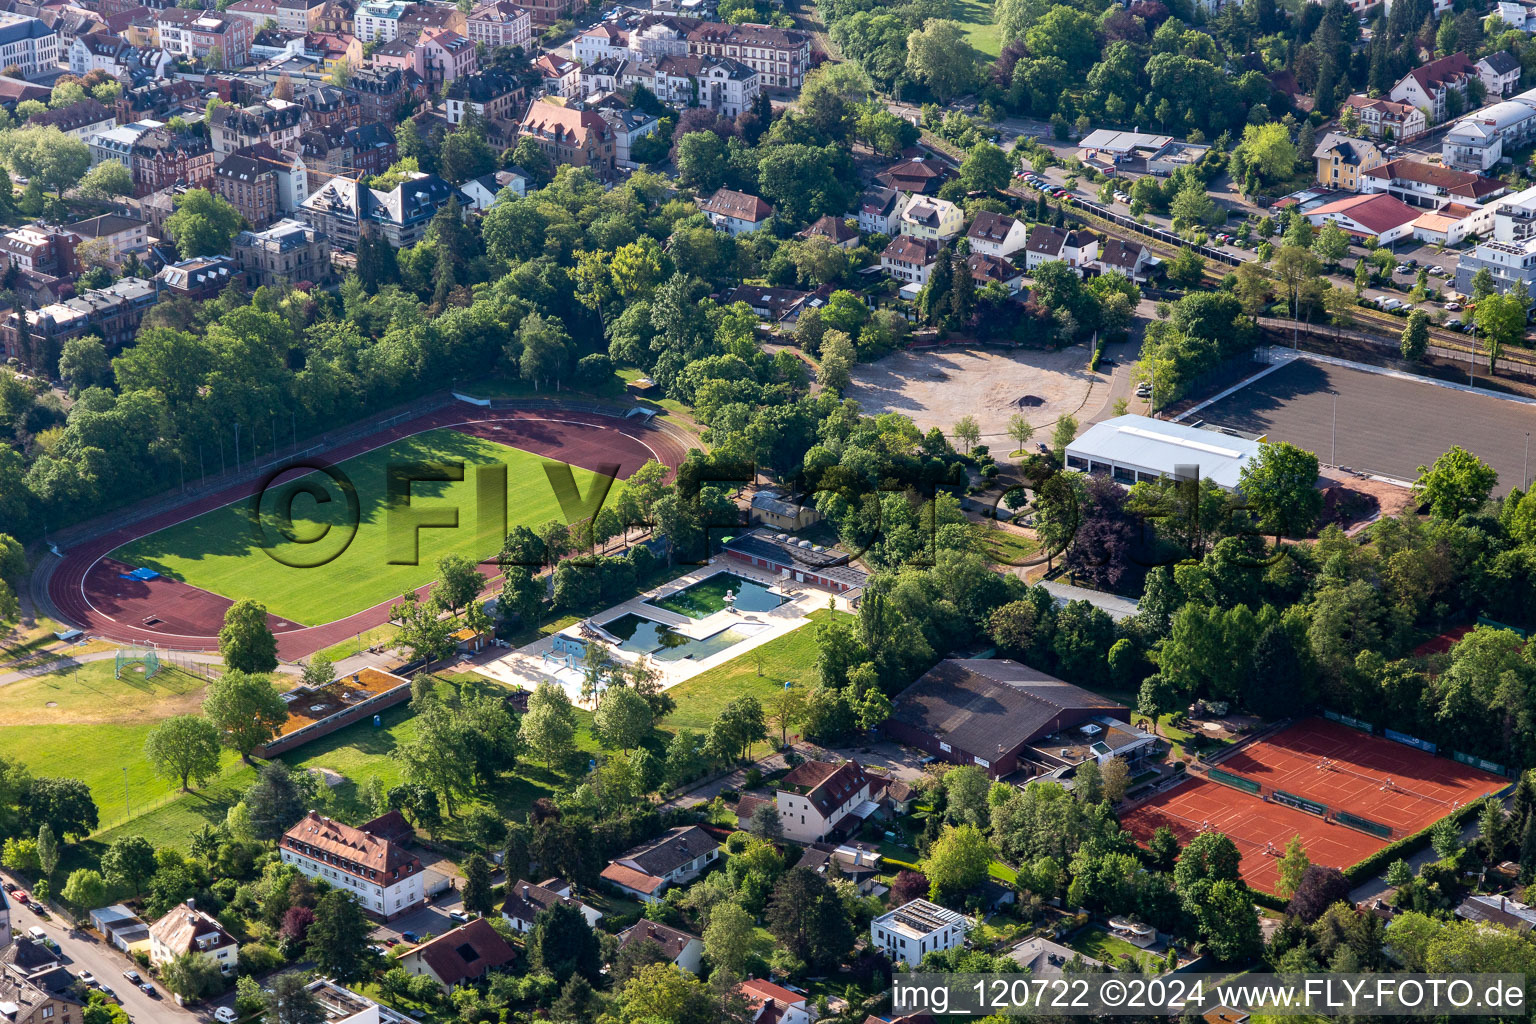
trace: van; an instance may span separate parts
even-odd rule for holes
[[[46,944],[48,940],[46,932],[39,926],[33,926],[28,929],[28,934],[33,940]]]

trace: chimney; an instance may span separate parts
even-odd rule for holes
[[[522,896],[526,899],[529,894],[530,890],[530,886],[526,884],[522,886]]]
[[[186,905],[190,910],[195,910],[195,898],[188,898],[186,901]]]

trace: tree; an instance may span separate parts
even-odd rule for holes
[[[1406,327],[1402,333],[1400,343],[1401,356],[1409,362],[1417,362],[1422,359],[1427,350],[1430,338],[1429,329],[1429,315],[1422,310],[1415,309],[1409,314]]]
[[[133,181],[131,173],[127,167],[115,160],[104,160],[84,174],[80,181],[79,193],[86,198],[104,201],[123,196],[131,195],[133,191]]]
[[[1244,157],[1245,165],[1266,182],[1277,181],[1287,177],[1294,171],[1297,158],[1296,148],[1285,125],[1275,122],[1265,124],[1251,124],[1245,127],[1239,149]]]
[[[72,395],[91,387],[109,387],[112,381],[111,363],[101,339],[93,334],[69,339],[64,343],[59,362],[59,375],[70,383]]]
[[[191,1002],[217,995],[223,991],[224,985],[223,975],[217,963],[198,952],[188,950],[161,966],[161,980],[169,991],[184,1001]]]
[[[1492,274],[1486,266],[1479,269],[1473,277],[1471,283],[1472,296],[1475,302],[1479,302],[1496,292],[1496,284]]]
[[[306,798],[285,762],[274,760],[263,764],[259,770],[257,781],[248,789],[241,802],[249,820],[252,837],[259,840],[276,841],[306,812]]]
[[[153,875],[157,867],[154,846],[144,836],[130,835],[114,840],[102,856],[101,865],[104,873],[114,886],[125,888],[136,897],[143,892],[145,882]]]
[[[1497,364],[1505,346],[1519,344],[1523,338],[1527,322],[1527,311],[1528,303],[1523,295],[1512,292],[1507,294],[1490,294],[1481,299],[1476,306],[1474,317],[1479,333],[1483,338],[1489,374],[1496,373]]]
[[[437,563],[437,581],[430,592],[433,602],[457,617],[462,609],[475,601],[485,584],[485,579],[480,573],[474,559],[461,554],[449,554],[441,557]]]
[[[1078,423],[1075,417],[1069,414],[1064,414],[1058,420],[1053,430],[1051,446],[1058,459],[1064,462],[1065,458],[1065,448],[1075,439],[1078,428]]]
[[[1319,470],[1317,456],[1288,442],[1264,443],[1257,457],[1244,466],[1241,472],[1239,488],[1251,508],[1257,513],[1260,529],[1279,538],[1283,536],[1303,537],[1311,530],[1322,510],[1323,496],[1316,486]]]
[[[239,212],[224,198],[206,189],[190,189],[175,199],[175,210],[166,221],[166,229],[176,241],[178,250],[183,259],[228,254],[234,236],[240,231],[244,221]]]
[[[1010,417],[1007,428],[1007,433],[1016,443],[1014,454],[1021,453],[1025,446],[1034,435],[1034,428],[1022,414],[1016,413]]]
[[[952,435],[964,444],[967,454],[980,440],[981,434],[974,416],[964,415],[956,422],[952,430]]]
[[[462,890],[462,902],[467,911],[483,916],[490,915],[494,905],[492,893],[491,872],[489,864],[479,853],[474,853],[464,863],[465,883]]]
[[[744,975],[756,946],[755,924],[752,915],[735,902],[724,902],[715,906],[709,915],[709,921],[702,935],[706,954],[715,969],[723,968],[737,975]]]
[[[846,332],[829,329],[822,338],[820,364],[817,373],[817,383],[832,393],[840,393],[850,382],[852,368],[856,360],[856,350],[854,344]]]
[[[1277,892],[1284,897],[1289,897],[1297,891],[1305,874],[1311,863],[1302,844],[1301,837],[1297,833],[1287,844],[1284,854],[1278,862],[1280,875],[1277,884]]]
[[[565,362],[570,340],[561,322],[533,312],[524,318],[518,329],[517,336],[521,349],[518,365],[521,378],[533,382],[536,391],[541,383],[547,384],[552,380],[558,384]]]
[[[891,882],[891,900],[893,906],[900,906],[913,900],[927,897],[931,883],[922,873],[902,868]]]
[[[1435,824],[1431,831],[1431,844],[1437,856],[1443,859],[1449,859],[1460,853],[1462,849],[1460,834],[1460,828],[1457,822],[1450,818],[1444,818]]]
[[[1177,836],[1166,826],[1158,826],[1148,844],[1148,855],[1154,868],[1163,871],[1169,871],[1176,861],[1180,850]]]
[[[1166,271],[1169,281],[1179,287],[1190,289],[1197,287],[1203,279],[1204,263],[1200,256],[1189,246],[1183,246]]]
[[[963,26],[952,20],[931,18],[919,29],[912,31],[907,38],[907,71],[917,80],[925,84],[940,102],[945,102],[973,87],[977,74],[977,53],[966,38]]]
[[[271,673],[277,668],[276,640],[267,624],[267,611],[264,605],[250,598],[243,598],[233,603],[226,611],[223,626],[219,633],[220,653],[227,668],[243,673]]]
[[[973,146],[961,166],[959,174],[960,180],[968,190],[992,192],[1006,188],[1010,179],[1010,165],[1006,154],[998,147],[989,142],[983,141]]]
[[[930,880],[930,898],[939,901],[955,899],[981,883],[987,876],[988,867],[993,857],[993,851],[980,829],[971,825],[946,825],[930,848],[929,854],[923,865],[923,872]]]
[[[44,878],[51,878],[57,866],[61,852],[57,838],[53,829],[46,822],[39,826],[37,838],[37,857],[41,873]]]
[[[1461,446],[1455,446],[1436,460],[1432,467],[1420,466],[1413,490],[1416,499],[1429,507],[1432,515],[1437,519],[1453,521],[1464,513],[1475,512],[1485,504],[1498,479],[1497,472]]]
[[[652,711],[650,705],[641,694],[626,686],[613,686],[604,691],[594,714],[593,727],[598,738],[605,746],[618,748],[627,752],[639,745],[652,731]]]
[[[287,705],[265,675],[238,670],[227,671],[209,686],[203,704],[203,711],[218,731],[224,744],[239,752],[246,763],[251,763],[251,753],[274,738],[288,718]]]
[[[770,802],[764,802],[754,807],[746,829],[753,835],[770,841],[782,839],[784,832],[782,819],[776,807]]]
[[[541,683],[529,697],[528,710],[521,719],[519,735],[525,745],[552,768],[562,764],[574,748],[576,721],[574,709],[564,689],[551,683]]]
[[[625,984],[620,999],[622,1024],[653,1024],[664,1021],[668,1024],[727,1024],[722,1018],[719,1003],[700,979],[680,969],[669,961],[648,964],[638,970]]]
[[[583,976],[590,982],[599,980],[602,965],[600,943],[579,908],[573,905],[560,903],[538,912],[528,934],[527,947],[532,963],[536,968],[549,974],[562,984],[575,975]]]
[[[366,976],[370,957],[369,945],[372,926],[355,900],[348,893],[333,889],[321,896],[314,909],[315,916],[308,933],[308,953],[322,972],[344,983]]]
[[[1123,758],[1112,757],[1101,767],[1101,779],[1103,798],[1111,804],[1117,803],[1124,798],[1131,780],[1129,767]]]
[[[1223,880],[1212,883],[1201,883],[1202,892],[1191,908],[1211,954],[1221,963],[1235,963],[1257,954],[1263,946],[1256,910],[1245,886],[1233,880]]]
[[[66,134],[54,126],[28,125],[0,134],[0,157],[11,170],[43,188],[53,190],[56,196],[62,199],[64,191],[75,186],[90,167],[90,151],[85,143]]]
[[[1338,901],[1348,899],[1350,888],[1348,880],[1338,868],[1313,864],[1305,869],[1291,897],[1289,907],[1290,912],[1309,924],[1315,921],[1331,906]]]
[[[745,696],[731,700],[722,708],[711,727],[709,734],[709,747],[724,759],[741,760],[746,758],[753,743],[767,739],[768,735],[766,721],[761,704],[755,697]]]
[[[61,893],[62,898],[67,902],[84,910],[100,907],[106,902],[107,883],[100,872],[90,869],[77,869],[70,874]]]
[[[69,778],[36,777],[26,784],[26,793],[20,802],[27,821],[39,825],[47,824],[56,837],[86,837],[99,825],[99,813],[88,786],[82,780]]]
[[[196,779],[199,786],[203,786],[218,773],[220,758],[220,731],[210,720],[199,715],[187,714],[172,717],[151,731],[145,741],[145,755],[158,776],[179,781],[182,792],[190,792],[189,779]]]
[[[1190,179],[1174,198],[1169,207],[1175,226],[1191,226],[1217,224],[1225,219],[1225,215],[1216,205],[1198,179]]]
[[[1336,223],[1329,221],[1319,230],[1312,243],[1312,251],[1324,265],[1335,266],[1348,253],[1349,237]]]
[[[262,1001],[265,1014],[265,1024],[323,1024],[328,1018],[324,1009],[308,988],[308,975],[301,972],[282,972],[273,977]]]
[[[1219,832],[1205,830],[1193,837],[1185,847],[1174,870],[1175,887],[1182,894],[1189,894],[1197,882],[1204,881],[1236,881],[1239,877],[1240,852],[1230,838]]]
[[[827,880],[809,868],[797,867],[784,874],[774,886],[767,908],[768,929],[784,948],[816,972],[835,968],[853,946],[854,934],[850,921],[835,890]]]

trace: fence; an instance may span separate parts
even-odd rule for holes
[[[1375,728],[1371,723],[1353,717],[1329,710],[1325,710],[1323,714],[1326,719],[1363,731],[1369,734],[1374,734]]]
[[[1395,837],[1395,830],[1390,827],[1342,810],[1335,810],[1333,814],[1333,820],[1338,823],[1350,827],[1381,839],[1391,839]]]
[[[1273,790],[1271,798],[1276,802],[1326,818],[1330,809],[1324,804],[1281,790]]]
[[[1258,782],[1215,767],[1208,769],[1207,775],[1212,780],[1255,795],[1262,795],[1262,786]]]
[[[1461,763],[1495,774],[1506,777],[1510,777],[1510,771],[1503,765],[1484,759],[1457,751],[1452,751],[1451,755],[1453,759]]]
[[[1383,735],[1389,739],[1415,748],[1431,754],[1437,753],[1437,745],[1431,742],[1422,740],[1407,734],[1387,728],[1383,728]]]

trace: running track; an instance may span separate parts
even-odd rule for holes
[[[88,633],[121,642],[153,643],[180,650],[216,650],[218,629],[230,599],[163,577],[145,584],[119,578],[121,567],[104,556],[129,542],[231,503],[251,499],[258,484],[246,482],[191,501],[178,508],[83,542],[65,551],[48,582],[48,596],[64,620]],[[449,405],[327,452],[324,459],[333,464],[426,430],[450,427],[589,469],[617,463],[624,479],[651,457],[675,469],[686,456],[686,446],[667,432],[632,421],[552,406],[547,410],[496,410]],[[290,662],[386,622],[391,600],[332,622],[309,627],[269,616],[269,625],[277,636],[279,657]],[[142,624],[150,617],[161,620],[150,627]],[[431,584],[417,590],[423,597]]]

